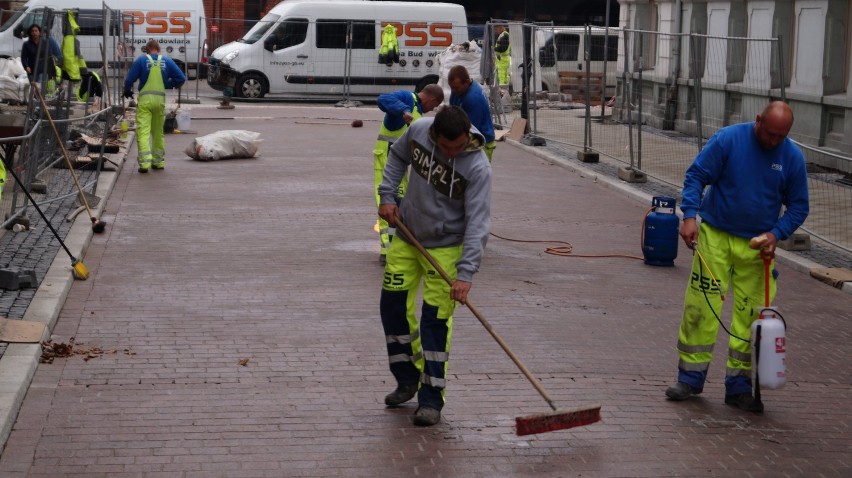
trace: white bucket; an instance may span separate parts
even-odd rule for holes
[[[186,130],[190,129],[191,124],[191,120],[190,111],[183,109],[179,109],[176,113],[176,125],[177,129],[182,130]]]

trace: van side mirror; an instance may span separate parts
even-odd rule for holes
[[[27,38],[27,36],[24,30],[23,24],[19,24],[14,28],[13,33],[13,35],[19,38],[23,39]]]
[[[272,52],[276,50],[276,38],[273,36],[267,37],[264,41],[263,45],[265,50]]]

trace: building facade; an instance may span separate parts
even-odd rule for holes
[[[668,98],[677,97],[676,108],[658,108],[668,129],[694,130],[694,112],[689,111],[688,88],[677,88],[701,78],[701,116],[719,119],[710,128],[752,120],[760,113],[768,98],[785,99],[792,105],[796,119],[790,136],[804,143],[852,154],[852,61],[852,9],[848,0],[736,0],[718,1],[696,0],[620,0],[620,26],[627,29],[660,32],[643,46],[643,80],[654,85],[643,90],[643,95],[650,95],[656,104],[665,105]],[[699,49],[680,35],[687,33],[707,34]],[[711,42],[726,41],[714,56],[711,52]],[[781,39],[771,42],[756,40],[730,40],[730,37],[756,39]],[[766,64],[768,68],[757,67],[758,62]]]

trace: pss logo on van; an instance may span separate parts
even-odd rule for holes
[[[420,47],[424,46],[439,47],[447,47],[452,45],[452,31],[453,27],[452,23],[446,22],[436,22],[432,23],[424,22],[410,22],[406,23],[396,22],[382,22],[381,28],[389,24],[394,25],[398,37],[405,36],[400,45],[406,47]]]
[[[126,33],[130,31],[132,25],[147,25],[145,28],[145,33],[152,34],[160,34],[164,33],[177,34],[189,34],[192,28],[190,20],[191,12],[187,11],[175,11],[171,12],[163,11],[150,11],[146,12],[138,11],[124,11],[123,14],[130,18],[124,22],[124,32]]]

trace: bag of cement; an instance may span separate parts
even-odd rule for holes
[[[27,97],[29,86],[29,81],[26,72],[21,63],[20,58],[8,58],[6,59],[0,59],[0,99],[5,100],[12,100],[18,102],[25,102]]]
[[[449,104],[450,91],[448,83],[448,77],[449,71],[453,66],[460,65],[464,66],[473,82],[477,83],[481,82],[480,64],[482,51],[475,41],[471,41],[449,46],[446,50],[438,55],[439,71],[439,85],[444,91],[445,103]]]
[[[252,158],[257,154],[261,140],[260,133],[242,130],[224,130],[195,138],[191,144],[186,148],[185,153],[193,159],[201,161],[213,161],[223,159]]]

